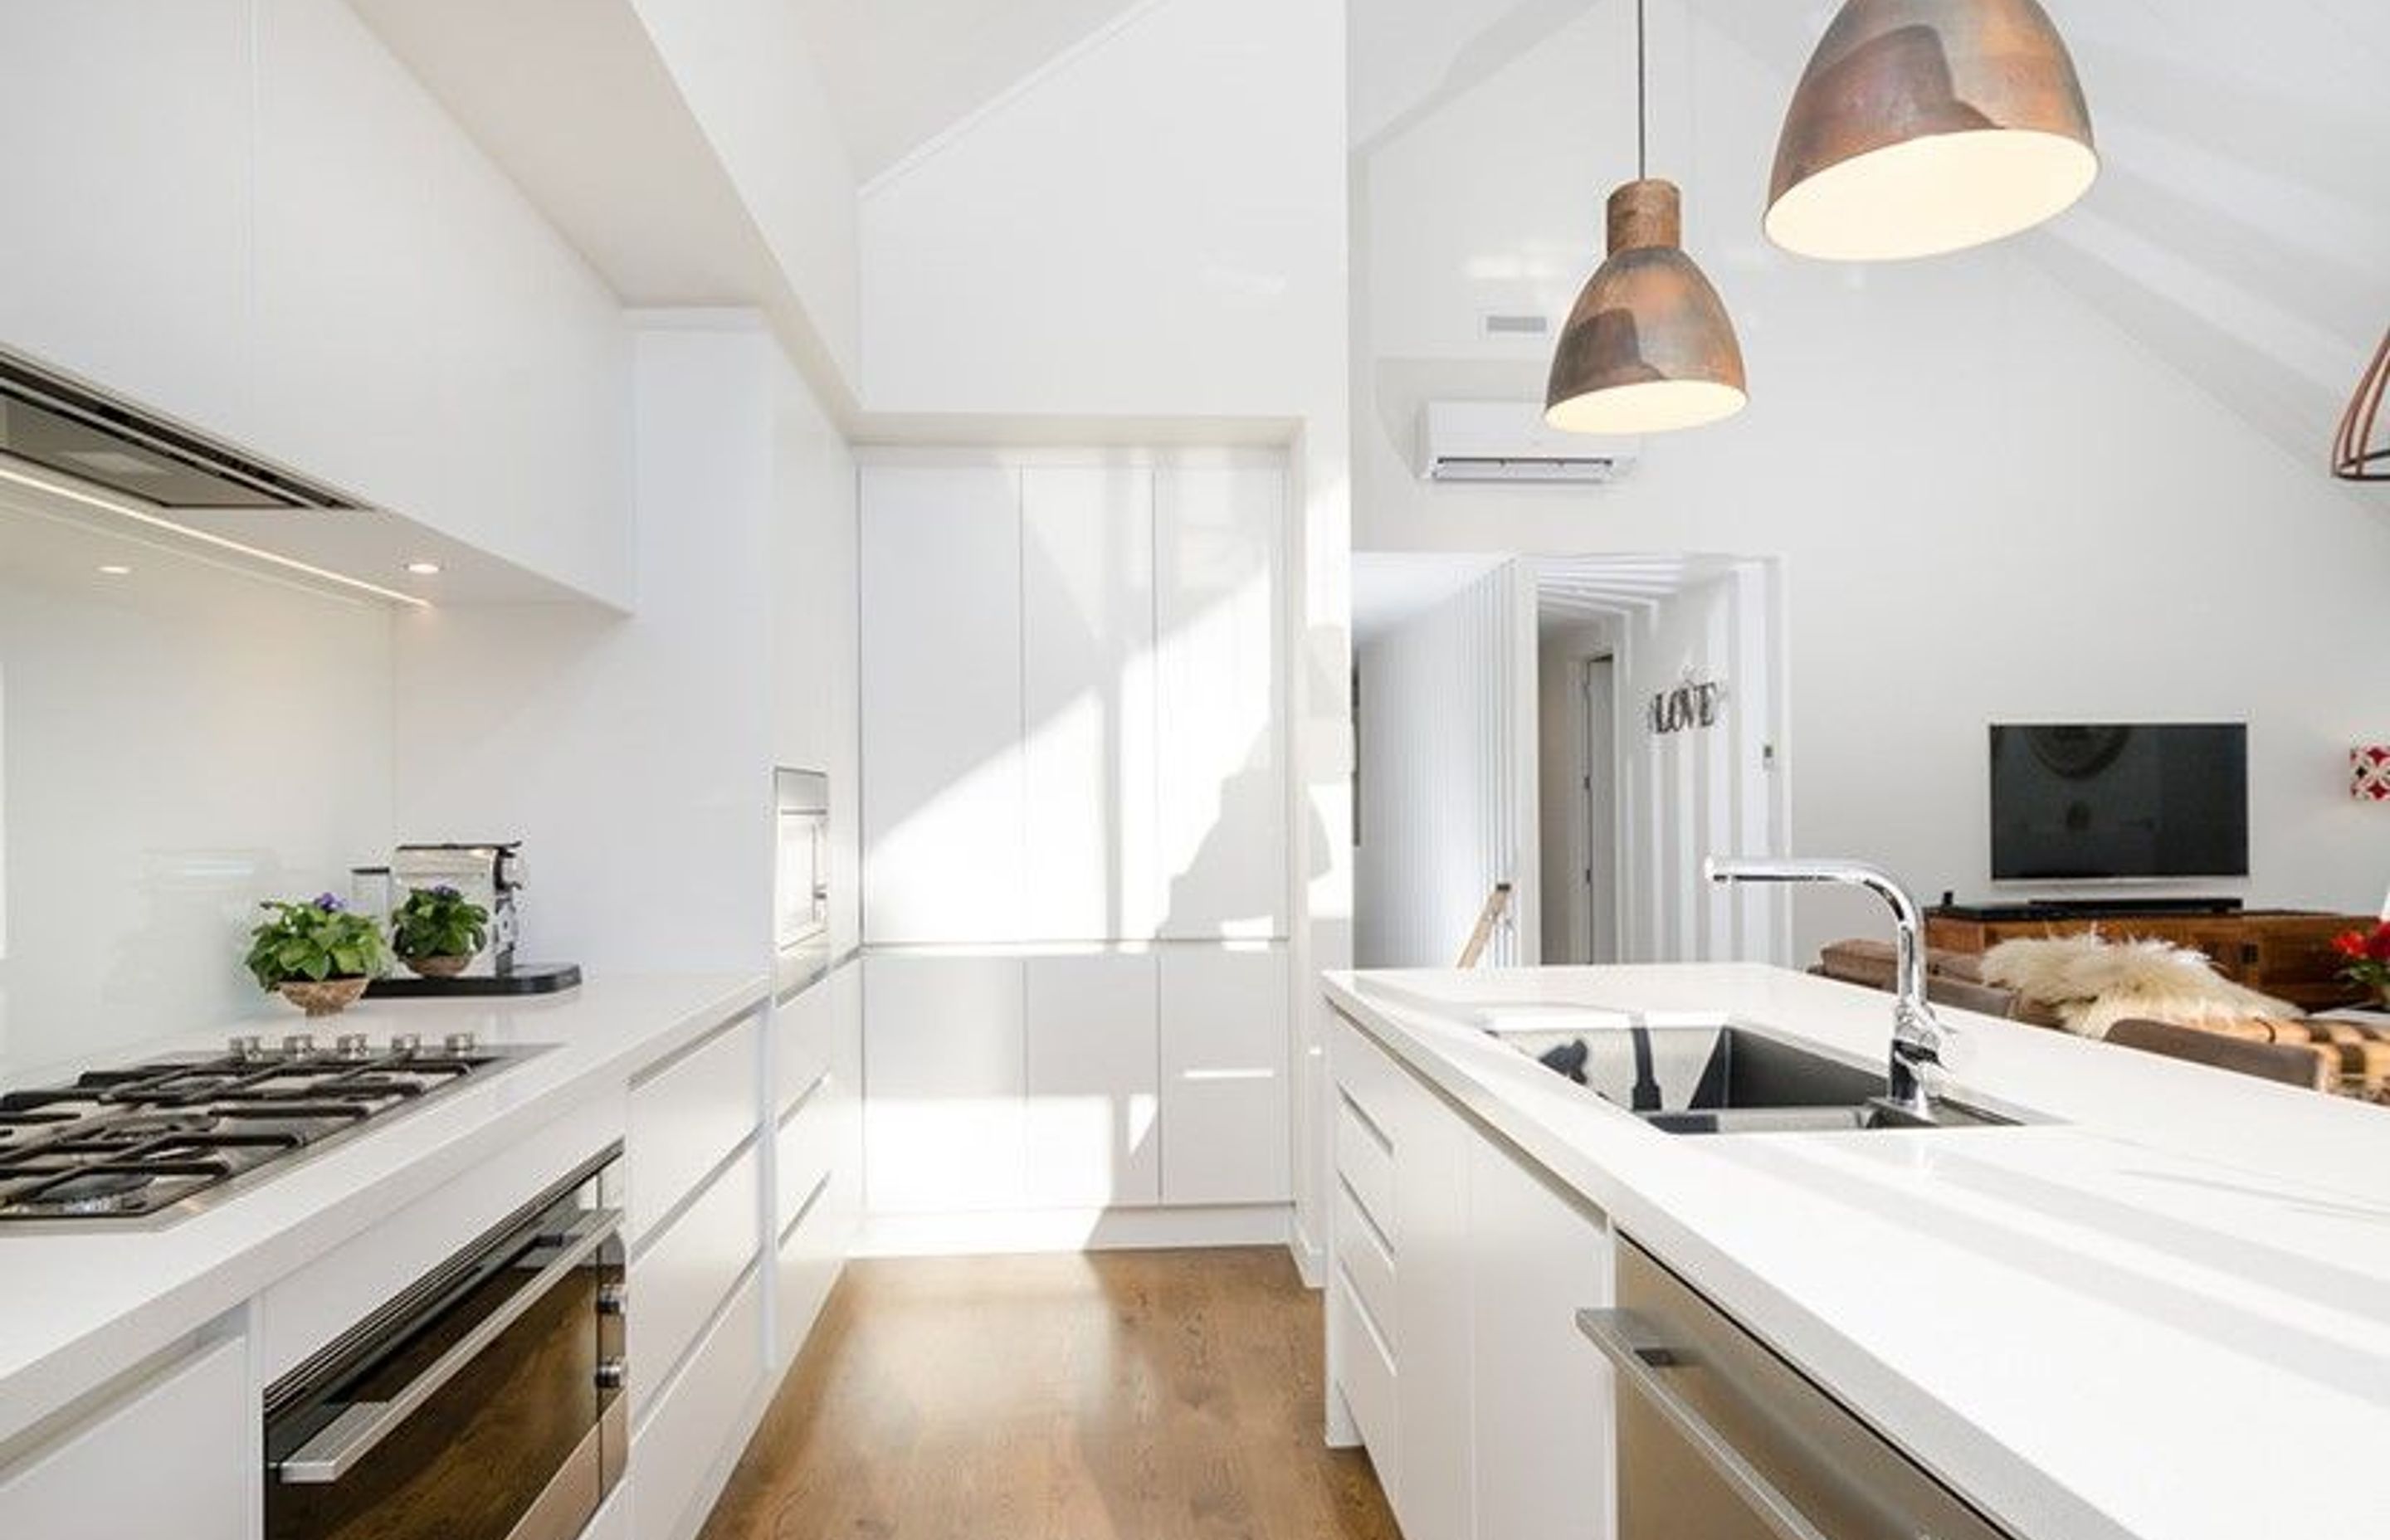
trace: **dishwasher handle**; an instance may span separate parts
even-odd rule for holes
[[[1578,1328],[1609,1360],[1622,1381],[1661,1415],[1713,1469],[1739,1498],[1778,1540],[1831,1540],[1662,1376],[1661,1370],[1679,1361],[1678,1354],[1642,1318],[1630,1312],[1613,1309],[1581,1309],[1575,1316]]]
[[[495,1342],[555,1287],[589,1261],[618,1233],[623,1216],[617,1210],[590,1210],[556,1239],[564,1248],[498,1309],[481,1321],[389,1400],[349,1404],[306,1444],[273,1467],[277,1479],[285,1484],[317,1485],[336,1482],[347,1476],[363,1457],[392,1433],[477,1356]]]

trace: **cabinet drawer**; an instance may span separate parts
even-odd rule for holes
[[[778,1354],[783,1360],[800,1349],[818,1317],[843,1264],[843,1245],[833,1213],[836,1198],[826,1182],[801,1203],[792,1226],[781,1237],[776,1255],[775,1306]]]
[[[750,1014],[632,1086],[625,1149],[629,1187],[625,1232],[635,1246],[754,1131],[758,1116],[758,1016]]]
[[[1396,1370],[1388,1347],[1359,1305],[1349,1278],[1339,1278],[1330,1290],[1329,1328],[1335,1337],[1340,1389],[1356,1422],[1389,1502],[1399,1508],[1398,1398]]]
[[[1381,1328],[1389,1349],[1399,1354],[1395,1258],[1350,1190],[1340,1182],[1337,1189],[1334,1241],[1336,1260],[1365,1307]]]
[[[781,1117],[812,1088],[832,1063],[836,1020],[830,986],[825,979],[775,1007],[772,1018],[774,1117]]]
[[[632,1409],[635,1418],[655,1390],[667,1380],[715,1310],[754,1260],[758,1251],[759,1160],[752,1145],[646,1248],[631,1258],[628,1328]]]
[[[1381,1048],[1339,1015],[1333,1019],[1330,1045],[1332,1075],[1336,1083],[1375,1127],[1390,1135],[1397,1124],[1397,1110],[1407,1094],[1407,1072]]]
[[[18,1466],[0,1470],[0,1534],[48,1540],[118,1540],[135,1535],[171,1535],[190,1540],[243,1540],[257,1479],[250,1442],[257,1424],[248,1382],[246,1343],[234,1340],[204,1350]]]
[[[840,1120],[834,1077],[825,1072],[777,1131],[774,1238],[784,1236],[799,1213],[829,1178],[837,1160]]]
[[[701,1500],[710,1504],[742,1444],[741,1417],[762,1380],[762,1285],[759,1276],[747,1277],[678,1377],[666,1386],[647,1418],[634,1427],[629,1474],[635,1488],[636,1526],[642,1540],[660,1540],[694,1534],[698,1526],[691,1509]]]
[[[1394,1156],[1382,1131],[1368,1120],[1353,1101],[1340,1091],[1336,1105],[1335,1167],[1343,1186],[1349,1188],[1360,1210],[1374,1225],[1390,1248],[1399,1250],[1399,1208],[1397,1204]]]

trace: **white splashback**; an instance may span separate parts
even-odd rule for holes
[[[298,588],[109,532],[0,503],[0,1067],[16,1070],[108,1051],[171,1033],[208,1029],[258,1007],[259,995],[239,965],[259,898],[347,890],[347,868],[389,847],[392,801],[392,640],[387,610]]]

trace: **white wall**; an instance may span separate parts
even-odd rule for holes
[[[1494,884],[1513,883],[1512,920],[1485,956],[1488,965],[1534,964],[1540,951],[1537,808],[1536,615],[1532,576],[1520,563],[1505,563],[1446,600],[1367,642],[1358,653],[1361,831],[1356,879],[1356,961],[1362,967],[1449,966],[1459,954]]]
[[[2341,789],[2345,747],[2381,730],[2378,682],[2362,664],[2384,640],[2378,595],[2390,547],[2380,508],[2329,481],[2152,357],[2013,248],[1870,270],[1797,263],[1767,248],[1756,225],[1785,80],[1756,65],[1727,32],[1654,7],[1654,171],[1685,183],[1689,242],[1736,314],[1751,371],[1754,404],[1735,422],[1652,443],[1632,480],[1598,491],[1425,488],[1403,462],[1418,401],[1449,390],[1531,399],[1541,390],[1544,357],[1469,340],[1479,310],[1531,304],[1557,314],[1599,254],[1600,196],[1627,170],[1633,137],[1618,96],[1586,84],[1619,77],[1624,11],[1600,6],[1438,111],[1386,136],[1364,166],[1367,401],[1356,414],[1356,545],[1363,549],[1720,550],[1781,558],[1788,725],[1780,764],[1792,781],[1789,849],[1880,859],[1925,893],[1989,894],[1984,725],[2002,718],[2245,719],[2251,723],[2254,877],[2230,888],[2255,901],[2368,910],[2378,906],[2390,833]],[[1881,930],[1872,900],[1820,892],[1796,898],[1796,956],[1836,935]]]
[[[0,168],[0,200],[19,235],[0,249],[0,339],[589,595],[618,602],[628,593],[627,379],[620,315],[612,296],[339,0],[23,0],[8,8],[8,46],[0,52],[0,131],[27,150]]]
[[[392,794],[391,625],[386,610],[313,593],[100,530],[81,517],[36,517],[14,495],[0,507],[0,1065],[11,1074],[70,1057],[107,1056],[149,1038],[203,1031],[261,1008],[261,995],[240,965],[258,899],[348,892],[348,867],[371,862],[390,845]],[[99,573],[101,563],[131,566],[124,576]]]
[[[851,629],[831,595],[853,592],[850,481],[842,445],[801,391],[777,343],[752,313],[662,313],[637,317],[638,609],[629,619],[543,606],[439,610],[403,619],[398,645],[398,828],[410,839],[520,837],[528,842],[525,953],[609,969],[758,969],[771,956],[771,765],[782,755],[852,773],[852,674],[843,661]],[[785,665],[817,648],[825,654],[821,677],[791,678]],[[843,885],[851,895],[853,821],[842,810]],[[840,934],[853,938],[852,900],[841,906]],[[832,792],[852,809],[852,778]]]
[[[799,7],[789,0],[632,0],[633,6],[797,296],[831,362],[850,384],[860,376],[860,301],[854,175],[815,58],[803,32]]]

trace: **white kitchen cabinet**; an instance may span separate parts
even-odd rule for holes
[[[1036,1208],[1071,1208],[1152,1204],[1160,1199],[1158,963],[1151,954],[1089,954],[1031,957],[1025,965],[1027,1199]]]
[[[1179,1205],[1278,1203],[1291,1196],[1287,956],[1280,948],[1167,945],[1158,949],[1161,1065],[1162,1197],[1165,1203]]]
[[[1405,1076],[1394,1114],[1393,1140],[1401,1251],[1395,1269],[1402,1478],[1397,1513],[1406,1540],[1471,1540],[1474,1368],[1473,1365],[1470,1181],[1472,1145],[1480,1136],[1424,1085]]]
[[[0,125],[22,152],[0,159],[0,202],[10,211],[11,238],[0,243],[0,335],[7,344],[222,433],[238,429],[249,384],[244,370],[251,111],[249,0],[189,0],[171,6],[24,5],[8,9],[8,46],[0,56]]]
[[[880,955],[865,958],[865,1166],[870,1211],[883,1214],[1020,1209],[1025,1202],[1025,1040],[1023,961],[1010,956]]]
[[[1165,891],[1157,851],[1152,472],[1140,467],[1049,467],[1022,472],[1022,638],[1025,711],[1022,743],[1028,855],[1025,931],[1031,939],[1056,943],[1151,936]]]
[[[629,1189],[624,1227],[626,1238],[634,1247],[644,1244],[652,1230],[684,1201],[758,1129],[763,1104],[758,1016],[750,1013],[635,1080],[629,1097],[625,1153]]]
[[[1375,1462],[1407,1540],[1608,1540],[1614,1531],[1613,1425],[1609,1371],[1574,1329],[1575,1311],[1612,1300],[1612,1250],[1608,1224],[1340,1018],[1330,1033],[1330,1068],[1341,1112],[1334,1143],[1339,1185],[1330,1238],[1329,1341],[1331,1389]]]
[[[250,1392],[245,1343],[236,1339],[204,1349],[127,1392],[88,1420],[0,1471],[0,1535],[56,1540],[123,1540],[130,1536],[172,1535],[180,1540],[246,1540],[250,1509],[259,1481],[251,1444],[260,1413]]]
[[[861,513],[864,934],[867,943],[1000,942],[1017,939],[1024,928],[1026,807],[1022,750],[1023,718],[1022,545],[1018,472],[1000,468],[873,466],[863,468]]]
[[[644,1418],[634,1422],[629,1469],[634,1489],[634,1529],[638,1540],[687,1540],[696,1534],[749,1434],[743,1418],[751,1409],[760,1380],[763,1298],[760,1279],[751,1275],[735,1291],[676,1377],[664,1386]]]
[[[1166,881],[1160,934],[1176,939],[1281,936],[1286,930],[1286,785],[1280,631],[1284,476],[1277,468],[1164,467],[1154,475],[1159,856]]]
[[[1471,1350],[1475,1377],[1473,1406],[1473,1509],[1480,1540],[1607,1540],[1614,1526],[1614,1456],[1609,1366],[1574,1328],[1575,1312],[1612,1303],[1612,1238],[1603,1217],[1482,1133],[1469,1141]]]
[[[760,1241],[761,1158],[752,1145],[629,1260],[628,1283],[638,1308],[630,1315],[627,1345],[631,1373],[631,1412],[636,1419],[691,1349],[703,1328],[754,1264]]]

